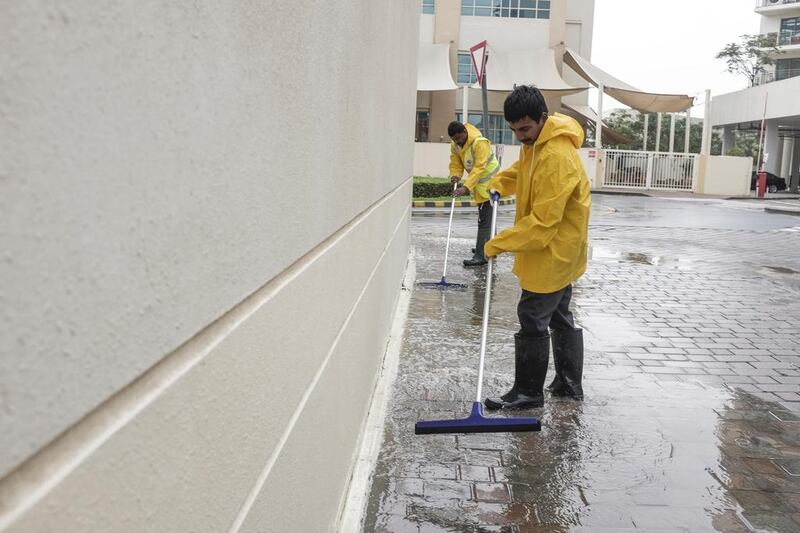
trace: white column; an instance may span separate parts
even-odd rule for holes
[[[604,86],[601,82],[598,86],[598,117],[596,123],[595,134],[596,132],[595,147],[598,149],[602,149],[602,126],[603,106]]]
[[[786,179],[788,186],[791,170],[791,166],[793,154],[793,149],[794,139],[791,137],[783,137],[783,146],[780,170],[780,176]]]
[[[659,152],[660,148],[661,126],[661,114],[660,111],[657,115],[656,137],[655,142],[655,152]]]
[[[685,120],[685,129],[684,148],[684,152],[688,154],[690,150],[690,143],[691,121],[691,117],[690,110],[687,110]]]
[[[764,152],[767,158],[764,168],[766,171],[777,175],[780,169],[780,156],[778,148],[778,144],[780,140],[778,136],[778,124],[777,120],[767,120],[765,129]]]
[[[468,122],[468,112],[469,106],[468,102],[469,96],[469,90],[468,86],[463,86],[462,103],[462,123],[465,124]]]
[[[791,189],[791,191],[796,193],[800,184],[800,136],[794,139],[792,151],[793,154],[791,166],[791,179],[788,184]]]
[[[649,113],[645,112],[644,115],[644,121],[642,141],[642,151],[647,151],[648,137],[648,129],[649,117]]]
[[[703,124],[701,146],[701,155],[710,155],[711,127],[710,121],[711,103],[711,92],[708,88],[705,92],[704,117]]]
[[[735,145],[735,133],[732,127],[728,126],[723,127],[722,144],[722,150],[721,155],[728,155],[730,151]]]
[[[674,152],[674,143],[675,131],[676,117],[675,113],[670,113],[670,126],[669,149],[670,153]]]

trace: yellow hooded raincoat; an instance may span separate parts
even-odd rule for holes
[[[492,257],[501,252],[516,253],[513,271],[519,279],[522,289],[532,292],[546,294],[558,291],[578,279],[586,271],[587,257],[589,212],[591,203],[589,182],[576,149],[583,144],[583,130],[575,120],[557,113],[548,117],[534,145],[521,147],[519,159],[510,168],[497,174],[491,181],[489,188],[498,191],[501,196],[516,194],[516,213],[514,225],[498,234],[485,245],[485,254]]]
[[[495,175],[499,169],[499,164],[492,151],[490,141],[482,136],[479,130],[471,124],[465,124],[468,137],[463,148],[458,146],[455,142],[451,142],[451,153],[449,170],[451,176],[462,176],[465,170],[469,173],[464,184],[472,193],[476,203],[483,203],[489,200],[488,187],[491,177]]]

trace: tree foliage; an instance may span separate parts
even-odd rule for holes
[[[767,34],[746,34],[741,36],[741,42],[728,44],[716,55],[716,59],[721,59],[725,61],[728,72],[744,75],[748,79],[750,86],[755,85],[759,75],[765,71],[765,65],[774,65],[775,61],[773,56],[782,52],[777,47],[777,33]]]
[[[642,136],[644,128],[644,114],[634,110],[616,109],[603,121],[607,126],[626,136],[634,142],[627,144],[604,143],[607,147],[628,150],[642,150]],[[692,120],[691,123],[689,153],[699,153],[702,141],[702,120]],[[674,151],[683,153],[685,138],[686,119],[685,115],[680,115],[676,119],[674,142]],[[669,148],[669,139],[670,121],[669,114],[663,113],[662,118],[659,151],[667,152]],[[655,150],[657,126],[657,113],[648,113],[648,132],[647,151]],[[721,140],[717,132],[712,132],[711,154],[719,154],[721,150]]]

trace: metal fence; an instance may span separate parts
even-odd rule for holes
[[[698,154],[651,152],[634,151],[622,150],[605,150],[605,167],[603,183],[603,187],[690,191],[694,191],[696,186],[697,164]]]

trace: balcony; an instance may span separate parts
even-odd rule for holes
[[[753,87],[773,82],[800,76],[800,68],[790,69],[782,69],[776,72],[762,72],[758,74],[753,83]]]
[[[756,0],[755,12],[767,12],[771,14],[780,14],[795,11],[800,11],[800,0]]]
[[[800,45],[800,30],[783,30],[778,33],[777,38],[777,46],[785,46]],[[800,2],[800,0],[796,1]]]

